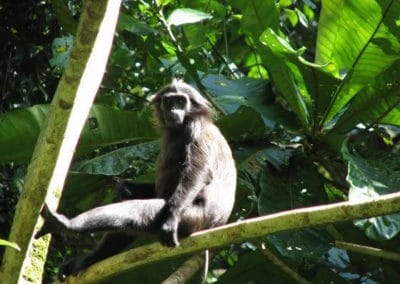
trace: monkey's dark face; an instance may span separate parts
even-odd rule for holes
[[[161,105],[160,107],[162,114],[165,126],[169,128],[176,128],[183,125],[185,121],[185,117],[186,117],[190,110],[191,104],[189,97],[185,94],[179,93],[164,93],[161,98]]]

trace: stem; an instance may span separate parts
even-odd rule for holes
[[[367,246],[351,243],[343,242],[339,241],[335,241],[335,247],[358,253],[369,255],[377,257],[391,260],[400,261],[400,254],[373,247]]]

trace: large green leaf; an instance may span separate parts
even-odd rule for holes
[[[322,10],[319,25],[316,58],[316,63],[333,63],[336,67],[336,74],[344,79],[341,85],[332,96],[331,106],[327,110],[324,121],[328,126],[335,115],[342,111],[344,106],[364,87],[386,70],[400,58],[400,32],[397,25],[398,15],[400,4],[398,0],[387,0],[381,1],[369,0],[356,2],[343,0],[337,1],[322,1]]]
[[[367,125],[378,123],[384,123],[394,125],[400,125],[400,111],[397,106],[400,104],[400,93],[398,88],[389,90],[385,88],[378,89],[370,86],[364,88],[360,94],[361,95],[356,96],[344,113],[333,127],[335,133],[344,133],[359,123]]]
[[[123,111],[110,107],[95,105],[92,109],[82,134],[78,148],[78,154],[86,152],[104,146],[135,140],[149,140],[158,137],[153,121],[151,111],[147,110],[139,112],[133,112]],[[41,127],[45,120],[48,110],[48,105],[38,105],[34,107],[18,110],[0,115],[0,163],[7,163],[12,162],[20,164],[28,162],[31,156]]]
[[[3,163],[13,162],[18,163],[27,163],[31,156],[41,127],[47,115],[48,109],[48,105],[38,105],[30,108],[18,110],[0,115],[0,162]]]
[[[259,44],[259,38],[264,31],[268,28],[270,28],[275,31],[279,31],[279,13],[280,13],[275,0],[250,0],[246,1],[238,0],[231,1],[232,6],[238,9],[242,12],[241,26],[246,34],[251,37],[252,41],[255,45]]]
[[[207,89],[209,93],[215,97],[215,99],[223,109],[229,113],[237,111],[239,107],[243,105],[251,107],[259,113],[262,117],[266,126],[272,129],[278,124],[291,128],[296,128],[298,125],[293,114],[274,102],[275,98],[268,81],[249,78],[242,78],[235,80],[231,80],[222,75],[207,74],[202,80],[202,82]]]
[[[258,113],[249,107],[241,106],[235,113],[227,115],[218,120],[217,124],[221,131],[228,140],[233,142],[254,141],[260,140],[265,138],[266,134],[266,130],[265,125],[259,113]]]
[[[331,248],[332,237],[324,230],[313,228],[307,228],[298,230],[278,233],[266,236],[265,239],[269,246],[273,246],[283,257],[291,259],[297,266],[304,262],[304,258],[308,261],[320,261]]]
[[[94,158],[80,163],[72,168],[72,172],[86,173],[98,175],[103,175],[110,176],[119,175],[126,171],[132,165],[132,161],[139,159],[148,162],[152,161],[154,162],[159,151],[159,144],[157,140],[152,142],[144,143],[132,146],[124,147],[100,156]]]
[[[347,179],[350,184],[349,201],[357,201],[368,200],[379,196],[383,194],[395,192],[399,191],[400,177],[400,154],[381,151],[376,151],[368,154],[368,158],[364,158],[356,150],[350,149],[345,143],[342,150],[344,158],[348,160],[348,174]],[[361,220],[355,222],[356,226],[364,230],[367,236],[373,239],[380,240],[385,240],[390,239],[397,235],[400,231],[400,213]]]
[[[317,171],[311,160],[301,157],[293,157],[291,161],[290,166],[277,171],[267,170],[262,173],[261,174],[258,185],[261,190],[258,202],[258,211],[261,215],[274,213],[280,211],[320,204],[323,204],[326,200],[322,178]]]
[[[267,50],[263,55],[264,61],[276,88],[299,118],[305,128],[310,129],[314,126],[316,126],[329,104],[330,95],[336,87],[339,82],[339,80],[330,74],[330,65],[317,65],[306,61],[301,56],[304,51],[303,49],[296,50],[292,48],[287,40],[279,36],[270,29],[268,29],[261,35],[260,40],[265,46]]]
[[[308,128],[310,127],[312,111],[311,104],[311,98],[305,81],[302,72],[299,68],[300,63],[298,62],[297,58],[301,53],[301,51],[297,51],[291,48],[288,42],[278,36],[275,32],[268,28],[260,37],[261,42],[265,45],[267,49],[265,54],[263,54],[263,58],[272,80],[280,93],[284,98],[294,112],[298,117],[304,127]],[[296,64],[288,58],[290,55],[299,64]]]

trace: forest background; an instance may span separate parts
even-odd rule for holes
[[[387,194],[400,192],[400,93],[399,89],[400,61],[400,0],[333,1],[255,0],[214,1],[165,0],[161,1],[122,1],[111,52],[101,85],[84,128],[67,178],[58,210],[70,216],[113,200],[116,179],[130,179],[140,182],[152,182],[154,178],[154,163],[159,147],[159,136],[149,104],[150,96],[174,77],[182,77],[213,102],[218,115],[216,122],[232,147],[238,170],[237,202],[230,221],[246,224],[246,220],[286,210],[349,201],[341,219],[332,215],[323,215],[326,221],[299,222],[295,230],[284,222],[278,234],[258,226],[256,234],[249,236],[239,230],[228,236],[225,243],[209,242],[214,248],[207,277],[207,283],[281,283],[399,283],[400,213],[363,219],[359,217],[398,212],[399,208],[386,203],[361,208],[358,214],[351,205]],[[29,247],[29,239],[10,237],[22,221],[36,220],[40,207],[27,208],[21,216],[14,212],[22,193],[36,187],[25,181],[40,131],[49,124],[50,105],[68,62],[77,38],[78,22],[85,8],[81,1],[5,1],[0,4],[0,15],[3,23],[0,27],[0,88],[0,255],[3,259],[0,275],[5,277],[10,260],[7,256]],[[79,254],[94,246],[100,235],[77,236],[64,235],[52,238],[44,271],[24,272],[24,279],[33,283],[53,282],[62,258]],[[103,278],[117,284],[136,281],[158,283],[175,273],[189,257],[188,252],[147,262]],[[38,178],[47,186],[49,181],[41,173],[54,169],[42,163]],[[93,32],[91,25],[79,29],[80,35]],[[108,1],[97,1],[100,8]],[[201,269],[192,266],[192,274]]]

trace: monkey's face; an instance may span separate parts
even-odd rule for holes
[[[165,126],[169,128],[176,128],[183,125],[185,121],[185,117],[189,114],[191,105],[189,97],[185,94],[177,93],[166,93],[162,95],[161,101],[161,105],[160,107]]]

